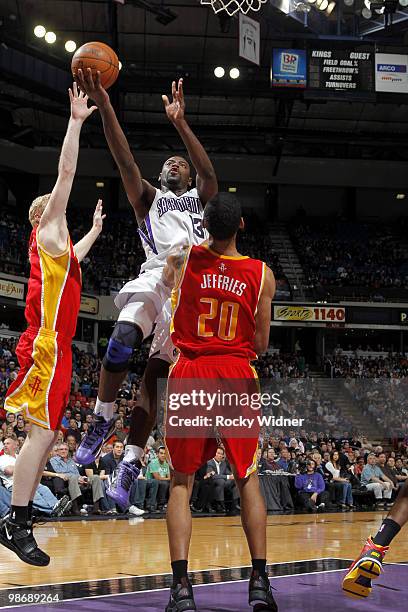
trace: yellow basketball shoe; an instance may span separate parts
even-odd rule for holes
[[[354,560],[347,574],[343,580],[342,586],[343,590],[350,598],[361,599],[368,597],[372,590],[372,580],[378,578],[382,571],[382,562],[389,548],[388,546],[382,546],[374,544],[373,539],[369,537],[358,558]]]

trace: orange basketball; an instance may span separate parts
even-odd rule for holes
[[[101,74],[101,84],[106,89],[113,85],[117,78],[119,73],[119,60],[115,52],[107,45],[101,42],[88,42],[77,49],[72,59],[71,68],[73,76],[76,78],[77,70],[81,68],[84,72],[91,67],[93,77],[95,78],[98,70]]]

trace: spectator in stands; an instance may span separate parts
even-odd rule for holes
[[[262,458],[260,462],[259,469],[260,473],[268,471],[275,472],[279,471],[283,469],[279,463],[276,459],[275,451],[273,447],[272,447],[267,450],[266,458]]]
[[[330,461],[326,463],[325,468],[331,473],[334,486],[340,493],[340,502],[339,504],[342,509],[354,509],[352,492],[352,488],[351,484],[344,474],[341,474],[341,468],[339,454],[337,450],[330,453]]]
[[[191,511],[197,513],[214,513],[212,506],[214,488],[211,479],[213,475],[212,472],[207,473],[207,464],[203,464],[195,474],[195,479],[191,499]],[[257,450],[261,452],[261,449]]]
[[[361,475],[364,468],[365,464],[364,458],[360,457],[359,457],[356,462],[355,466],[354,467],[354,474],[360,481],[361,483]]]
[[[145,447],[145,452],[140,461],[142,466],[138,478],[132,487],[130,493],[130,501],[131,505],[128,512],[137,516],[143,515],[145,510],[148,513],[154,513],[157,511],[156,507],[157,497],[159,486],[159,480],[152,478],[146,478],[147,468],[146,458],[148,450]],[[146,502],[146,508],[144,511],[145,505]]]
[[[164,446],[159,446],[158,451],[157,458],[152,460],[147,466],[146,475],[146,479],[154,479],[158,481],[157,502],[157,507],[159,511],[163,511],[165,506],[166,506],[169,492],[170,480],[170,468],[168,463],[166,460],[166,452]]]
[[[68,429],[69,427],[70,421],[72,414],[72,410],[69,408],[67,408],[61,422],[61,426],[65,429]]]
[[[107,514],[111,514],[114,515],[118,514],[115,502],[106,494],[109,477],[101,465],[101,457],[99,456],[92,464],[85,466],[84,470],[85,474],[89,481],[91,481],[94,475],[98,475],[101,481],[104,495],[100,500],[100,504],[101,510]]]
[[[395,462],[395,458],[390,456],[384,466],[380,460],[380,457],[378,458],[379,462],[379,467],[388,478],[393,482],[394,488],[392,499],[394,500],[397,496],[399,491],[403,486],[406,478],[398,475],[396,468]]]
[[[113,441],[114,440],[120,440],[123,444],[125,440],[128,432],[124,430],[124,424],[122,419],[119,418],[116,420],[114,432],[112,436]]]
[[[57,477],[54,481],[55,491],[61,493],[65,491],[64,482],[67,482],[69,494],[72,501],[72,510],[75,515],[80,515],[79,500],[83,494],[90,486],[92,490],[92,497],[93,503],[92,514],[101,514],[100,501],[104,496],[101,480],[97,474],[89,478],[85,476],[81,476],[77,466],[72,459],[68,458],[68,445],[63,443],[55,448],[56,455],[50,461],[53,471],[57,474],[64,474],[64,481]]]
[[[68,454],[69,458],[73,458],[76,450],[78,446],[78,444],[75,436],[71,434],[70,434],[66,436],[66,445],[67,443],[69,453]]]
[[[388,507],[386,499],[390,500],[391,498],[394,487],[390,479],[386,477],[377,464],[377,459],[375,453],[370,453],[367,458],[367,464],[364,468],[361,475],[361,484],[369,490],[373,490],[377,503],[377,505],[385,509]]]
[[[0,478],[5,489],[2,496],[3,501],[10,509],[13,483],[13,476],[16,457],[17,444],[15,440],[7,437],[4,441],[4,455],[0,456]],[[42,484],[39,484],[33,499],[33,510],[49,516],[60,516],[70,509],[69,499],[67,497],[63,498],[59,501],[53,494],[50,489]]]
[[[69,427],[66,433],[66,436],[73,436],[78,444],[80,443],[81,439],[81,433],[78,427],[78,424],[76,418],[72,416],[69,421]]]
[[[218,447],[214,458],[207,462],[207,467],[206,472],[210,475],[210,479],[213,489],[213,498],[218,512],[226,512],[226,498],[229,498],[229,512],[233,514],[237,511],[236,503],[239,496],[238,492],[232,471],[225,460],[225,452],[222,447]]]
[[[277,462],[280,469],[286,472],[291,473],[296,473],[296,466],[295,462],[291,460],[290,452],[286,446],[280,451],[280,456]]]
[[[408,470],[403,466],[403,462],[401,458],[398,458],[395,462],[395,471],[397,478],[398,481],[403,483],[408,477]]]
[[[112,450],[110,451],[101,458],[101,464],[100,466],[108,476],[114,473],[124,457],[124,443],[118,440],[112,446]],[[105,445],[106,450],[111,445]]]
[[[25,427],[25,422],[23,416],[19,414],[17,417],[16,423],[14,427],[14,433],[16,434],[17,438],[21,436],[25,438],[27,434],[26,433],[24,429]]]
[[[296,475],[295,480],[295,486],[298,491],[298,495],[302,505],[308,512],[314,512],[324,510],[329,497],[325,490],[325,484],[322,476],[315,471],[316,463],[312,460],[308,460],[306,463],[306,473]]]

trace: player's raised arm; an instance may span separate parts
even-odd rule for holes
[[[80,132],[84,121],[96,110],[96,106],[88,108],[87,102],[88,98],[85,94],[78,92],[76,83],[73,83],[73,89],[68,90],[71,104],[71,114],[61,152],[58,169],[58,178],[39,223],[38,232],[39,240],[52,255],[57,254],[66,249],[68,234],[65,213],[76,170],[78,157]]]
[[[162,96],[167,116],[176,128],[186,147],[192,163],[197,173],[196,182],[198,193],[201,200],[204,205],[218,192],[218,183],[214,168],[204,148],[189,126],[185,118],[185,103],[183,89],[183,79],[179,79],[177,86],[174,80],[172,84],[172,101],[171,103],[166,95]]]
[[[128,199],[134,209],[136,217],[139,221],[143,220],[151,206],[156,193],[155,188],[147,181],[142,178],[139,168],[135,161],[124,133],[120,125],[110,101],[107,91],[102,87],[99,71],[94,81],[91,68],[84,72],[79,68],[77,79],[81,89],[93,100],[99,109],[102,119],[105,136],[110,150],[119,169]]]
[[[93,217],[93,224],[89,232],[79,241],[74,245],[74,250],[77,258],[80,263],[84,259],[94,243],[97,239],[103,228],[103,221],[106,217],[106,214],[103,214],[103,207],[102,200],[98,200]]]
[[[265,273],[263,287],[259,298],[257,312],[255,319],[256,325],[256,329],[254,341],[255,352],[260,355],[266,351],[269,344],[271,313],[271,303],[275,293],[276,288],[275,279],[273,273],[269,267],[265,266]]]

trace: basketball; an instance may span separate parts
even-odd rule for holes
[[[98,71],[100,71],[102,85],[106,90],[113,85],[117,78],[119,73],[119,59],[115,52],[107,45],[101,42],[88,42],[81,46],[75,53],[72,59],[71,66],[72,73],[75,79],[78,69],[85,71],[91,67],[93,79]]]

